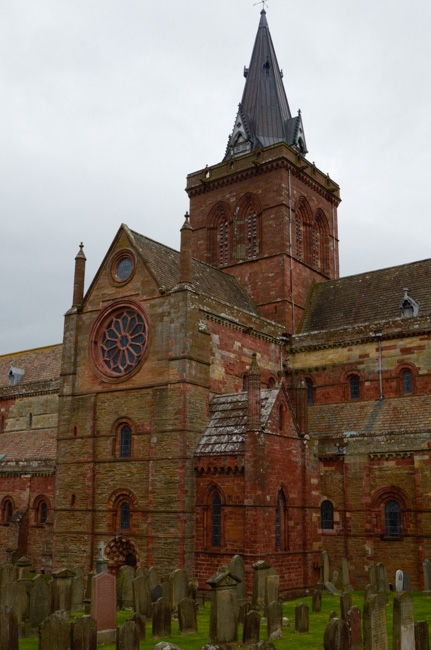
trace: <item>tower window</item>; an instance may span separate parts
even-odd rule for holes
[[[360,398],[360,385],[359,376],[357,375],[352,375],[350,378],[350,399],[352,400],[356,400]]]
[[[33,415],[30,411],[28,419],[28,426],[31,427],[32,427],[33,421]]]
[[[257,218],[255,213],[250,213],[247,219],[248,237],[248,258],[257,258]]]
[[[123,502],[120,507],[120,528],[123,530],[129,530],[130,526],[130,507],[129,503],[125,502]]]
[[[216,548],[222,547],[221,546],[221,499],[219,493],[215,492],[212,498],[212,546]]]
[[[220,266],[228,264],[228,247],[229,243],[228,234],[228,224],[227,220],[223,218],[219,223],[218,243],[219,253],[219,264]]]
[[[328,500],[326,500],[321,503],[321,528],[327,530],[332,530],[334,527],[333,508],[333,504]]]
[[[408,395],[406,394],[410,394],[413,392],[412,379],[412,374],[410,370],[405,370],[402,374],[403,394]]]
[[[311,379],[307,378],[305,381],[307,390],[307,401],[309,405],[313,405],[313,383]]]
[[[401,520],[401,507],[397,501],[392,500],[387,502],[384,507],[385,517],[385,534],[388,536],[400,536],[402,531]]]
[[[301,219],[297,216],[296,215],[295,222],[296,247],[296,256],[298,260],[302,260],[303,253],[302,246],[302,226]]]
[[[132,435],[130,427],[128,425],[124,425],[121,429],[120,440],[120,457],[125,458],[131,456],[131,447]]]

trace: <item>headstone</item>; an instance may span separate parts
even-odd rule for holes
[[[96,620],[97,630],[107,630],[116,628],[116,577],[107,572],[92,576],[92,589],[91,616]]]
[[[245,567],[244,563],[242,559],[239,555],[235,555],[232,559],[229,565],[229,571],[240,579],[240,581],[237,586],[237,600],[239,601],[247,598],[247,593],[245,579]]]
[[[382,591],[386,594],[388,594],[390,590],[387,575],[386,569],[382,563],[377,563],[376,567],[376,571],[377,587],[378,591]]]
[[[72,568],[72,572],[74,573],[76,577],[80,577],[85,578],[85,572],[83,567],[81,566],[76,566]]]
[[[163,596],[163,593],[161,585],[157,584],[151,590],[150,598],[152,603],[156,602],[157,600]]]
[[[250,610],[246,615],[244,620],[243,635],[243,644],[248,645],[259,642],[260,630],[260,624],[261,618],[259,613],[254,610]]]
[[[315,590],[312,595],[312,613],[320,613],[321,611],[322,596],[322,592],[319,590]]]
[[[336,611],[335,610],[331,610],[329,616],[329,620],[331,620],[333,618],[338,618],[338,615]]]
[[[76,612],[83,610],[84,592],[84,578],[81,576],[76,576],[72,579],[71,596],[71,611]]]
[[[350,609],[351,609],[352,605],[352,600],[350,592],[349,592],[342,594],[340,597],[340,605],[341,619],[345,621],[347,620],[347,614]]]
[[[196,634],[197,629],[196,606],[194,600],[188,598],[184,598],[178,602],[178,615],[180,631],[182,635],[192,634]]]
[[[135,622],[131,620],[128,620],[119,627],[117,634],[117,650],[139,650],[140,636],[138,627]]]
[[[198,582],[197,580],[190,580],[188,584],[188,597],[195,601],[196,601],[197,596]]]
[[[368,568],[368,574],[369,584],[372,585],[377,585],[377,577],[376,566],[372,563]]]
[[[425,621],[418,621],[414,623],[415,635],[415,650],[429,650],[429,636],[428,623]]]
[[[91,616],[85,615],[76,619],[72,623],[72,639],[71,650],[97,650],[97,628],[96,621]]]
[[[271,576],[266,576],[265,581],[265,610],[270,603],[278,600],[279,594],[279,575],[269,575]]]
[[[408,592],[412,591],[411,590],[411,580],[410,573],[404,572],[403,579],[403,591]]]
[[[350,583],[349,566],[346,558],[342,558],[340,561],[340,585],[339,589],[343,591],[343,593],[348,591],[352,591],[353,589]]]
[[[152,630],[152,638],[156,639],[170,636],[171,632],[171,610],[169,601],[165,598],[161,597],[154,603],[153,607]]]
[[[403,590],[403,571],[399,570],[396,571],[395,583],[395,587],[397,592],[402,592]]]
[[[323,643],[324,650],[331,650],[332,646],[332,642],[335,628],[339,621],[338,616],[330,617],[327,625],[325,629]]]
[[[213,644],[226,644],[237,641],[237,608],[236,589],[239,579],[236,575],[230,573],[229,569],[220,570],[209,579],[207,583],[211,588],[211,607],[209,637],[209,642]]]
[[[15,565],[10,563],[6,563],[1,566],[0,575],[0,605],[7,605],[7,585],[14,583],[17,579],[18,571]]]
[[[253,571],[253,580],[252,603],[252,607],[258,610],[263,610],[265,606],[265,581],[267,576],[276,575],[276,571],[270,563],[260,560],[252,565]]]
[[[52,600],[51,611],[54,612],[61,610],[69,612],[71,611],[71,604],[72,602],[71,597],[72,581],[75,576],[73,572],[67,569],[60,569],[52,574],[53,579],[52,588]]]
[[[295,633],[300,634],[309,632],[309,610],[307,605],[300,603],[295,608]]]
[[[63,611],[57,611],[52,614],[46,619],[42,623],[39,628],[39,650],[66,650],[70,650],[71,646],[71,626],[69,622],[67,612]]]
[[[330,621],[327,628],[328,632],[324,639],[324,648],[328,650],[350,650],[350,643],[349,628],[347,622],[341,619],[335,618]]]
[[[145,641],[146,635],[146,618],[140,614],[136,612],[130,617],[130,619],[128,620],[134,621],[138,628],[139,629],[140,641]]]
[[[364,647],[368,650],[388,650],[388,646],[386,624],[386,595],[380,591],[378,594],[370,596],[370,598],[365,601],[363,615]]]
[[[134,611],[141,614],[147,618],[151,618],[151,607],[150,586],[148,576],[140,576],[134,579],[132,584],[133,590]]]
[[[361,613],[358,607],[351,607],[347,614],[347,622],[349,627],[350,633],[350,638],[351,650],[360,650],[362,647],[361,619]]]
[[[336,568],[333,572],[332,577],[332,584],[339,590],[343,589],[342,588],[342,586],[339,572]]]
[[[117,583],[117,605],[122,608],[133,607],[133,591],[134,569],[132,566],[125,565],[120,567]]]
[[[185,569],[177,569],[170,574],[170,584],[171,606],[172,612],[178,612],[178,603],[183,599],[188,597],[188,578],[187,573]]]
[[[242,600],[237,603],[237,623],[240,625],[244,625],[245,619],[245,617],[250,610],[251,612],[251,605],[249,601],[247,600]]]
[[[140,567],[138,567],[135,572],[135,578],[140,577],[145,577],[143,576],[149,575],[148,574],[142,566]]]
[[[430,595],[431,593],[431,562],[427,559],[425,559],[423,563],[424,586],[424,595]]]
[[[18,643],[18,620],[15,611],[10,607],[2,605],[0,608],[0,650],[18,650],[19,646]]]
[[[321,554],[319,562],[319,583],[325,584],[325,583],[330,581],[330,568],[329,555],[325,549]]]
[[[92,578],[96,575],[95,572],[89,572],[87,576],[87,580],[85,592],[84,597],[84,611],[85,615],[90,615],[91,613],[92,590],[93,583],[92,582]]]
[[[415,646],[414,619],[413,610],[413,603],[412,596],[406,592],[396,593],[394,598],[393,619],[393,650],[414,650]]]
[[[282,638],[282,602],[278,601],[274,601],[269,604],[266,611],[267,625],[267,637],[270,642],[277,639]]]
[[[19,581],[7,586],[7,604],[14,609],[17,616],[18,625],[20,625],[29,618],[29,594],[27,588],[27,580]]]
[[[16,566],[18,570],[18,574],[17,579],[19,580],[28,579],[30,575],[31,562],[29,559],[25,557],[21,557],[16,564]]]
[[[150,567],[148,571],[148,575],[150,584],[150,592],[155,586],[160,584],[160,581],[156,570],[154,567]]]
[[[374,584],[367,584],[364,593],[364,602],[370,597],[373,595],[377,594],[377,586]]]
[[[32,579],[33,586],[30,592],[29,612],[30,628],[35,629],[48,617],[51,611],[51,581],[48,581],[46,576],[41,575],[37,575]]]

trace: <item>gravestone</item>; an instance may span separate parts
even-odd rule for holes
[[[196,634],[197,628],[196,608],[194,600],[188,598],[184,598],[179,601],[178,606],[178,615],[180,631],[181,635]]]
[[[340,572],[339,589],[343,591],[343,592],[352,591],[353,589],[350,583],[349,566],[346,558],[342,558],[340,561]]]
[[[151,603],[153,603],[163,596],[163,593],[161,585],[155,585],[151,590],[150,599],[151,597]]]
[[[396,571],[395,584],[395,588],[397,592],[402,592],[403,590],[403,580],[404,576],[403,575],[403,571],[399,570]]]
[[[329,633],[326,639],[326,645],[323,647],[329,650],[350,650],[350,643],[349,628],[347,622],[341,619],[335,618],[330,621]]]
[[[431,593],[431,564],[429,560],[425,559],[423,563],[424,586],[424,595],[430,595]]]
[[[393,615],[393,650],[414,650],[415,646],[414,619],[413,610],[413,601],[411,595],[406,592],[396,593],[394,598]]]
[[[237,591],[236,593],[238,602],[239,601],[246,599],[247,595],[245,579],[245,567],[244,563],[242,559],[239,555],[234,555],[229,565],[229,571],[240,579],[240,581],[237,586]]]
[[[370,598],[365,601],[363,615],[364,647],[368,650],[388,650],[388,646],[386,626],[386,595],[380,591],[378,594],[370,596]]]
[[[329,616],[329,620],[331,620],[333,618],[338,618],[338,615],[336,611],[335,610],[331,610]]]
[[[282,603],[279,601],[274,601],[269,604],[266,611],[267,625],[267,637],[269,641],[271,641],[282,638]]]
[[[18,620],[15,611],[10,607],[3,605],[0,608],[0,650],[18,650],[19,646],[18,635]]]
[[[72,568],[72,572],[74,573],[76,577],[80,577],[85,578],[85,572],[83,567],[81,566],[76,566]]]
[[[345,621],[347,621],[347,614],[350,609],[351,609],[352,605],[352,600],[350,592],[349,592],[342,594],[340,597],[340,607],[341,619]]]
[[[46,619],[42,623],[39,628],[39,650],[70,650],[71,646],[71,627],[68,618],[67,612],[63,611],[57,611],[52,614]]]
[[[377,590],[377,586],[374,584],[368,584],[365,589],[364,596],[364,602],[370,597],[378,593]]]
[[[403,579],[403,591],[408,592],[412,591],[411,590],[411,580],[410,573],[404,572]]]
[[[92,589],[91,616],[96,620],[97,630],[108,630],[116,628],[116,577],[107,572],[92,576]]]
[[[250,602],[246,600],[241,600],[243,601],[238,602],[237,609],[237,623],[240,625],[244,625],[245,617],[250,610],[251,612],[251,606]]]
[[[324,650],[332,650],[332,641],[334,634],[334,630],[339,620],[336,616],[330,618],[327,625],[325,629],[323,643]]]
[[[307,605],[300,603],[295,608],[295,633],[298,634],[309,633],[309,609]]]
[[[237,641],[237,607],[236,588],[240,579],[227,569],[221,569],[206,582],[211,588],[211,608],[210,619],[209,640],[210,644],[226,644]]]
[[[28,558],[24,557],[21,557],[16,564],[17,569],[18,571],[17,580],[24,580],[29,579],[30,574],[31,562]]]
[[[71,599],[72,581],[75,576],[73,572],[67,569],[60,569],[52,574],[53,579],[51,595],[52,595],[52,600],[51,611],[56,612],[60,610],[70,612],[72,601]]]
[[[376,573],[377,587],[378,591],[382,591],[386,594],[388,594],[390,590],[387,575],[386,569],[382,563],[377,563],[376,568]]]
[[[135,572],[135,578],[147,576],[148,574],[142,566],[140,567],[138,567]]]
[[[160,580],[157,572],[155,568],[154,567],[150,567],[148,571],[148,575],[150,584],[150,592],[155,586],[160,584]]]
[[[27,580],[19,581],[7,586],[7,604],[14,609],[17,616],[18,625],[21,625],[24,621],[28,620],[29,614],[29,596],[27,588]]]
[[[172,612],[178,612],[178,605],[179,601],[183,599],[188,597],[188,579],[187,572],[183,569],[177,569],[170,574],[170,584],[171,606]]]
[[[97,650],[97,628],[96,621],[91,616],[85,615],[72,621],[72,628],[71,632],[72,638],[71,650]]]
[[[418,621],[414,623],[415,637],[415,650],[429,650],[429,636],[428,623],[425,621]]]
[[[198,585],[198,581],[196,580],[190,580],[188,584],[188,597],[195,601],[196,601],[197,595]]]
[[[320,613],[321,611],[322,596],[322,592],[319,590],[315,590],[312,595],[312,613]]]
[[[250,610],[246,615],[244,620],[243,635],[243,644],[247,645],[256,644],[259,642],[260,630],[260,624],[261,618],[259,613],[254,610]]]
[[[122,608],[133,607],[133,591],[134,569],[132,566],[125,565],[120,567],[117,583],[117,605]]]
[[[330,568],[329,555],[325,549],[321,554],[319,560],[319,578],[317,586],[318,589],[324,592],[328,591],[325,584],[330,583]]]
[[[48,581],[46,576],[41,575],[37,575],[32,579],[33,586],[30,592],[29,612],[30,628],[35,629],[48,617],[51,612],[51,581]]]
[[[146,635],[146,618],[140,614],[136,612],[130,617],[130,619],[128,620],[134,621],[138,628],[139,629],[140,641],[145,641]]]
[[[358,607],[351,607],[347,614],[347,622],[349,627],[350,633],[350,638],[351,650],[360,650],[362,647],[361,619],[361,613]]]
[[[369,584],[372,585],[377,585],[377,579],[376,566],[372,563],[368,568],[368,574]]]
[[[129,619],[125,622],[118,628],[117,635],[117,650],[139,650],[140,636],[138,627],[135,622]]]
[[[266,577],[269,576],[276,575],[276,571],[270,563],[260,560],[252,565],[253,573],[252,608],[259,610],[263,610],[265,606],[265,591]]]
[[[152,638],[155,639],[171,636],[171,610],[169,601],[166,598],[162,597],[155,602],[153,606],[152,629]]]
[[[134,611],[141,614],[147,618],[151,618],[151,608],[150,585],[148,575],[144,576],[140,576],[134,579],[132,584],[133,590]]]
[[[75,612],[83,610],[84,592],[84,578],[81,576],[76,576],[72,579],[71,594],[71,611]]]
[[[279,596],[279,575],[272,575],[270,576],[266,576],[265,581],[265,610],[268,605],[272,602],[277,601]]]
[[[332,584],[339,590],[343,589],[342,588],[341,580],[340,575],[338,569],[335,569],[332,574]]]
[[[16,582],[17,577],[18,573],[16,566],[10,563],[6,563],[1,566],[0,575],[0,605],[7,605],[7,586]]]

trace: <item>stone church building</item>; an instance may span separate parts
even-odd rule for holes
[[[422,585],[422,561],[431,555],[431,259],[340,279],[338,259],[337,209],[340,202],[339,185],[308,160],[302,114],[292,115],[263,9],[238,113],[223,161],[187,176],[190,210],[182,227],[180,253],[121,225],[88,291],[84,294],[85,257],[82,246],[76,257],[72,305],[66,314],[63,344],[0,356],[0,553],[2,559],[28,555],[35,569],[50,572],[55,566],[93,565],[98,544],[103,539],[112,572],[124,563],[157,567],[163,574],[182,565],[204,582],[236,553],[243,557],[250,578],[254,561],[265,558],[278,569],[283,594],[296,594],[317,584],[320,552],[327,549],[334,569],[341,558],[348,557],[353,586],[363,589],[368,565],[383,560],[392,582],[398,567],[410,573],[413,589]]]

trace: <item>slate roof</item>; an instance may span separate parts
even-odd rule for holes
[[[21,461],[36,460],[42,459],[55,461],[56,457],[56,430],[31,430],[23,432],[17,432],[3,433],[0,437],[0,454],[5,456],[2,462],[17,460]]]
[[[431,395],[413,396],[363,402],[361,401],[336,404],[313,405],[309,410],[309,431],[312,436],[331,439],[341,436],[346,432],[357,432],[361,435],[377,436],[392,433],[412,433],[431,432]]]
[[[36,382],[44,382],[52,380],[58,380],[60,375],[62,344],[45,347],[0,356],[0,389],[10,386],[8,374],[11,363],[16,367],[24,369],[25,373],[17,386],[11,387],[15,392],[19,391],[19,386]]]
[[[207,296],[226,303],[256,315],[260,315],[253,302],[236,278],[218,269],[197,260],[193,259],[192,264],[192,284],[196,291]],[[129,229],[125,226],[134,241],[137,248],[159,286],[164,288],[168,291],[175,287],[179,281],[179,252]]]
[[[299,331],[300,334],[315,331],[321,331],[400,318],[399,305],[403,298],[403,289],[408,288],[408,295],[419,304],[419,316],[431,315],[431,259],[430,259],[315,284]]]
[[[247,421],[247,392],[237,393],[213,396],[210,406],[210,418],[209,423],[197,447],[195,456],[214,455],[234,455],[242,453]],[[279,391],[279,388],[261,390],[261,424],[263,428],[268,419]]]

